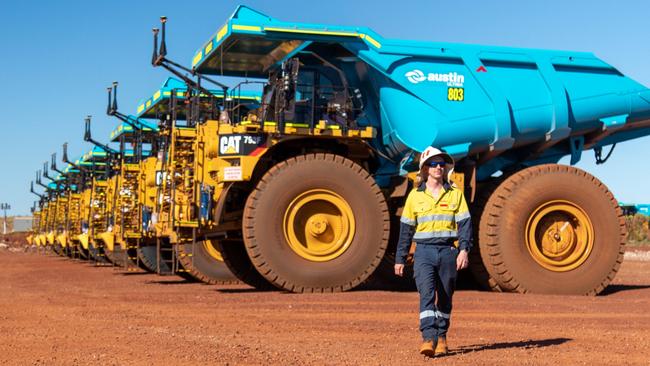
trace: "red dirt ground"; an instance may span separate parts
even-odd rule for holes
[[[176,277],[161,277],[151,274],[126,274],[110,267],[96,268],[88,264],[53,256],[1,250],[0,259],[0,364],[5,365],[198,365],[233,364],[376,365],[481,365],[648,364],[650,359],[650,261],[625,261],[613,284],[599,297],[578,297],[504,294],[464,290],[457,292],[449,342],[451,354],[443,358],[425,359],[417,353],[420,342],[418,327],[417,292],[362,291],[334,294],[291,294],[280,292],[259,292],[244,286],[211,286],[186,282]]]

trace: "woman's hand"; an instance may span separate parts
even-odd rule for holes
[[[403,276],[404,266],[406,265],[402,264],[396,264],[395,263],[394,268],[395,275],[402,277]]]
[[[456,260],[457,264],[457,270],[463,269],[468,267],[469,264],[468,253],[466,250],[461,250],[458,255]]]

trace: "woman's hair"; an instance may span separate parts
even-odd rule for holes
[[[422,170],[421,168],[417,175],[415,181],[415,187],[419,187],[423,182],[426,182],[428,174],[424,174],[424,166]]]

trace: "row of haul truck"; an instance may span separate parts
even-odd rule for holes
[[[622,263],[626,238],[625,219],[612,193],[599,179],[576,167],[557,164],[568,155],[572,166],[591,150],[599,164],[606,161],[615,144],[650,134],[650,90],[590,53],[386,39],[368,28],[283,22],[241,5],[193,56],[189,67],[168,58],[165,37],[167,18],[154,33],[153,65],[167,69],[172,76],[131,114],[118,110],[116,82],[109,88],[107,113],[119,122],[107,141],[92,136],[90,117],[86,119],[84,139],[94,147],[77,159],[70,159],[64,144],[62,164],[54,157],[38,172],[30,190],[40,198],[34,208],[32,243],[45,250],[80,259],[166,275],[177,275],[214,284],[238,281],[261,289],[276,288],[293,292],[347,291],[371,280],[389,285],[400,284],[392,273],[401,209],[414,180],[419,152],[432,145],[446,150],[457,161],[451,180],[464,191],[470,203],[475,231],[470,271],[480,285],[497,291],[595,295],[606,288]],[[225,80],[242,80],[234,85],[225,85]]]

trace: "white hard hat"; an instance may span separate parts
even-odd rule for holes
[[[442,157],[447,164],[453,166],[454,162],[453,158],[449,154],[434,147],[428,146],[422,153],[420,157],[419,164],[419,168],[422,169],[423,165],[427,160],[436,156]]]

